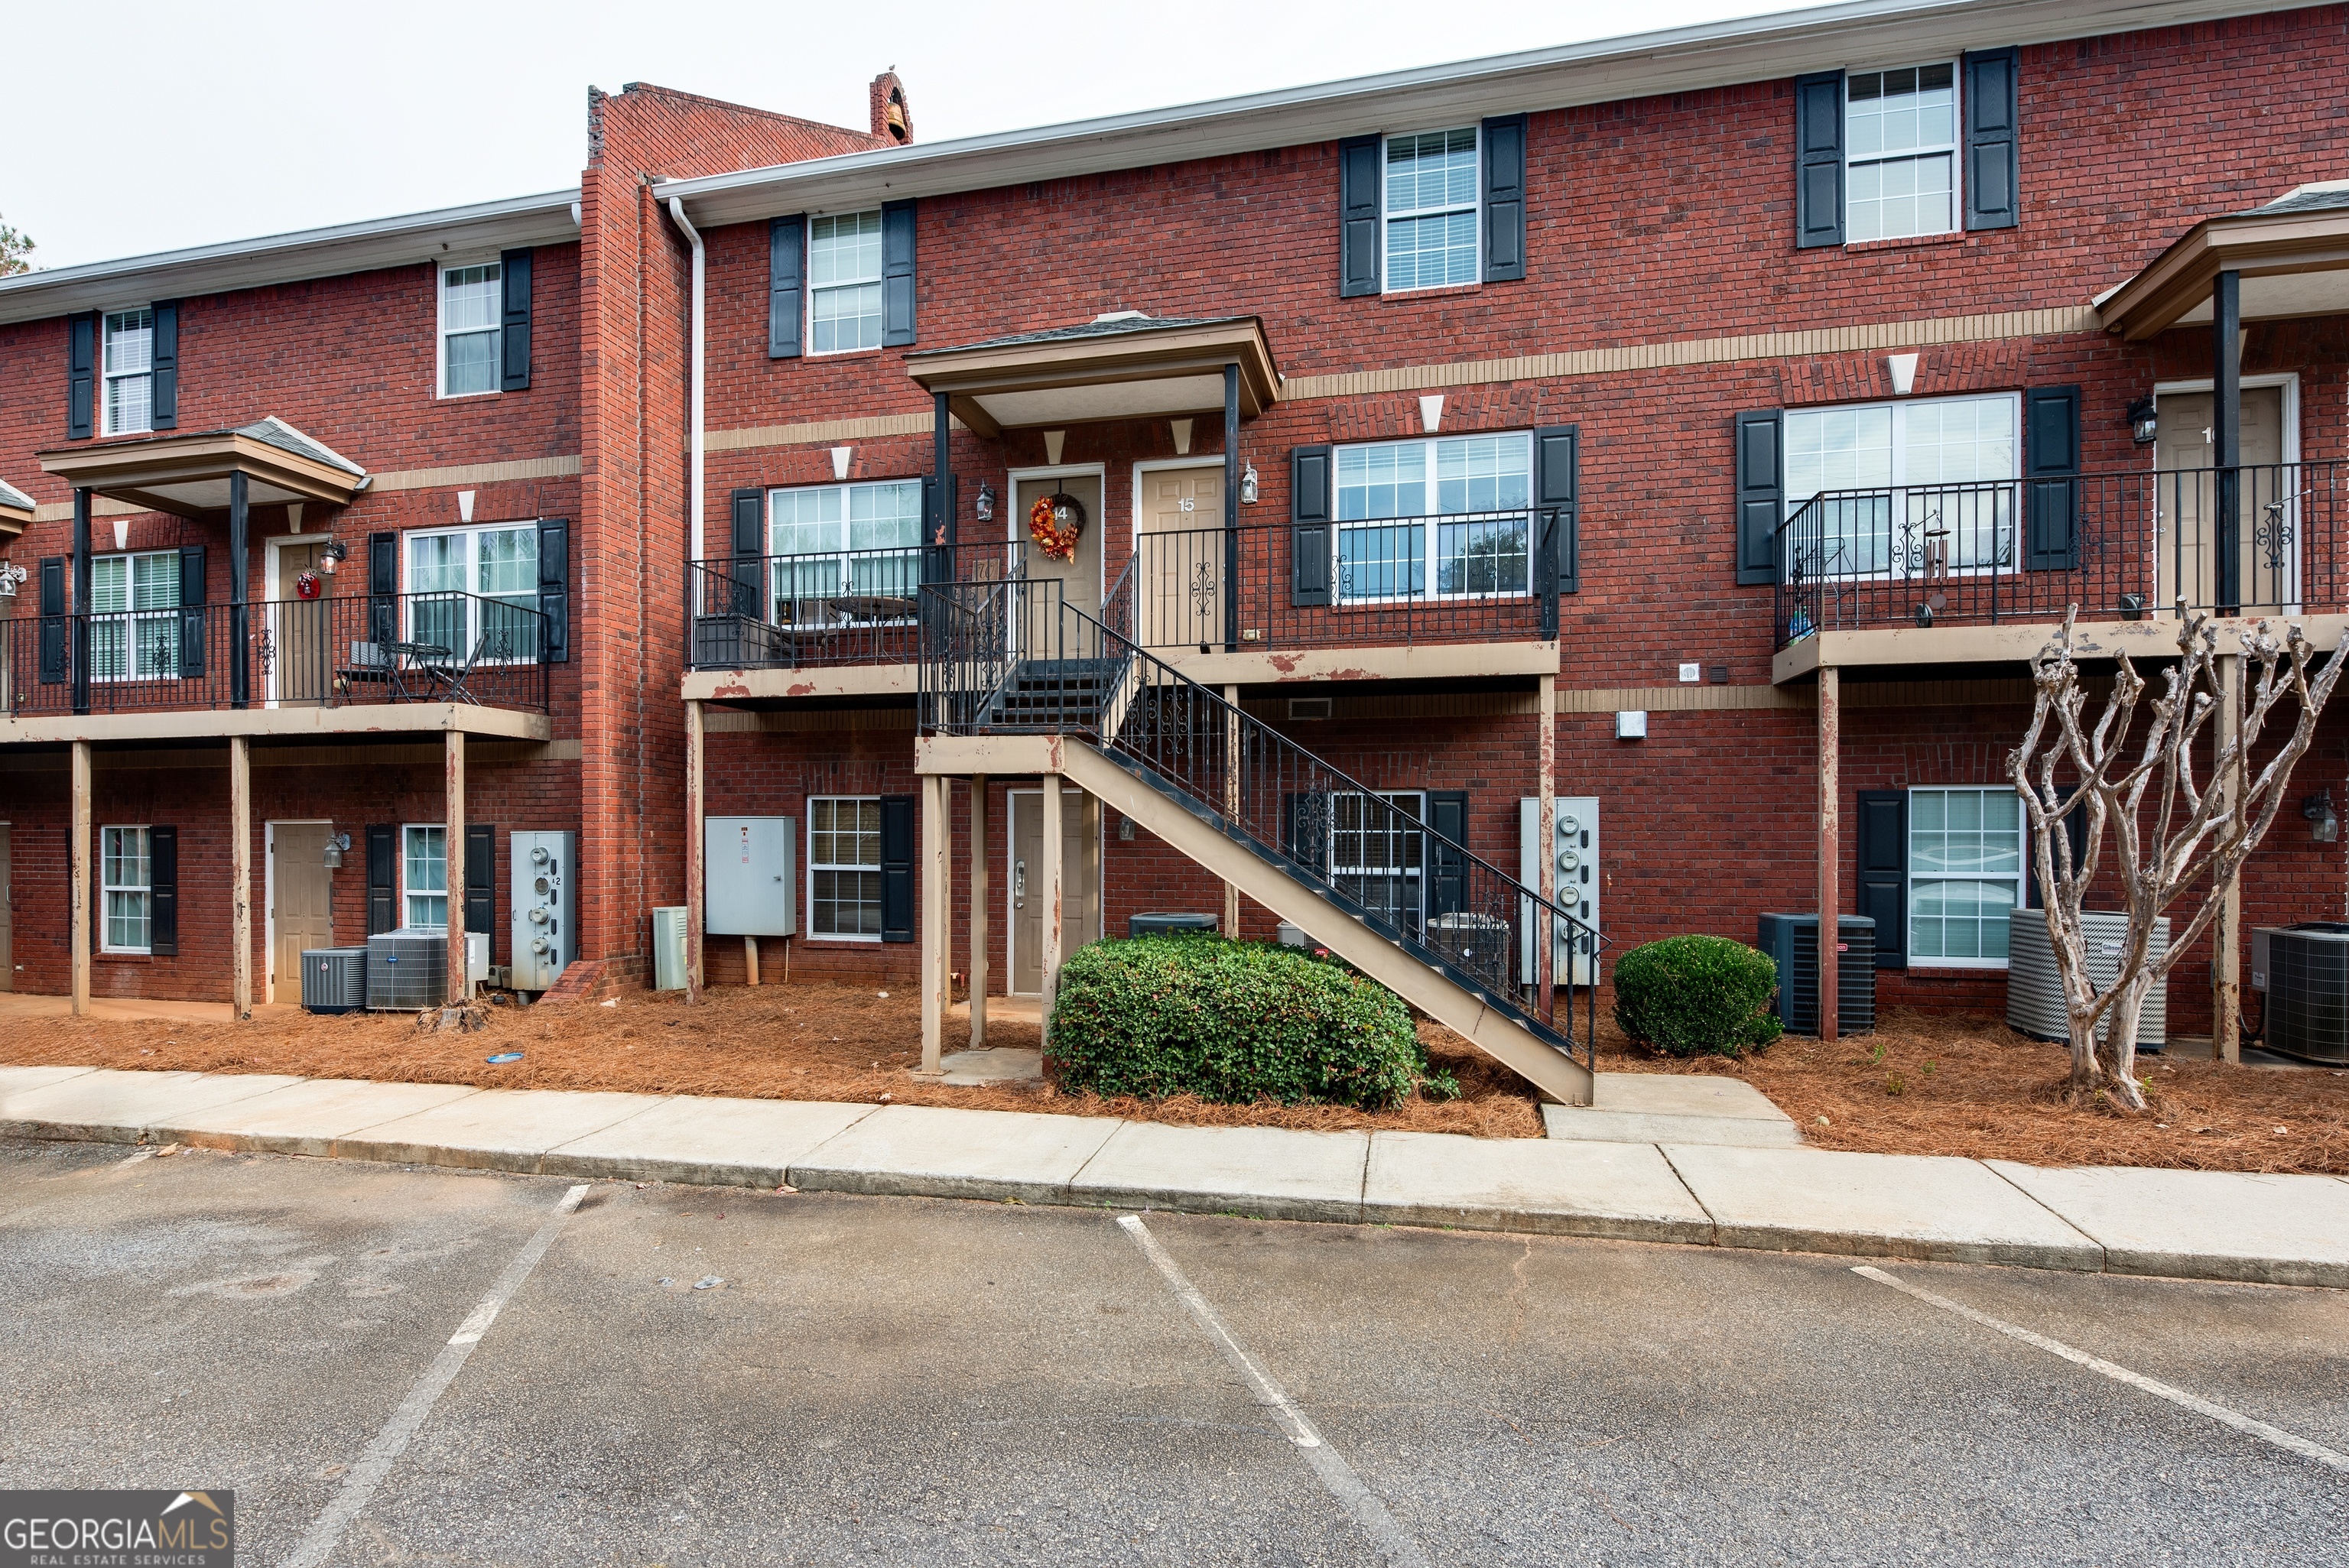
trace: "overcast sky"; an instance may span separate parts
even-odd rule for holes
[[[1007,5],[919,0],[823,5],[701,0],[584,0],[558,6],[460,0],[388,5],[118,0],[98,11],[64,5],[7,6],[6,130],[0,134],[0,219],[33,236],[36,265],[57,266],[562,188],[575,183],[585,158],[585,89],[640,80],[864,129],[869,78],[893,65],[905,80],[919,140],[933,140],[1795,7],[1795,0],[1677,0],[1545,5],[1520,0],[1359,0],[1348,6],[1270,0],[1195,0],[1179,6],[1094,3]]]

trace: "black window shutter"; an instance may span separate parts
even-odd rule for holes
[[[1521,280],[1526,276],[1526,186],[1527,154],[1527,117],[1522,114],[1483,120],[1481,130],[1485,188],[1485,248],[1483,275],[1485,282]]]
[[[1873,918],[1876,965],[1878,969],[1906,969],[1907,819],[1908,797],[1901,790],[1862,790],[1857,794],[1857,900],[1854,913]]]
[[[1374,135],[1343,139],[1339,143],[1341,222],[1341,297],[1377,294],[1381,288],[1381,227],[1382,138]]]
[[[531,385],[533,251],[527,247],[503,251],[501,254],[501,277],[502,299],[501,391],[527,390]]]
[[[369,587],[369,639],[377,645],[373,653],[376,663],[387,658],[382,645],[398,640],[398,596],[399,584],[398,533],[391,531],[376,531],[367,536]]]
[[[1324,792],[1287,793],[1284,798],[1283,826],[1283,851],[1292,861],[1318,875],[1327,869],[1331,820],[1331,797]]]
[[[151,826],[149,830],[150,882],[150,954],[159,956],[176,956],[178,953],[177,855],[177,830],[175,826]]]
[[[1333,447],[1326,444],[1292,448],[1291,499],[1292,502],[1291,604],[1295,605],[1326,605],[1331,603],[1332,541],[1331,518]]]
[[[2034,570],[2072,570],[2077,566],[2076,525],[2081,443],[2080,421],[2082,393],[2077,386],[2029,389],[2024,396],[2024,452],[2026,480],[2027,569]]]
[[[365,827],[367,913],[367,934],[372,935],[397,929],[397,830],[393,825],[375,824]]]
[[[202,678],[206,669],[206,546],[199,544],[181,546],[179,552],[180,604],[179,674],[181,678]]]
[[[92,436],[99,314],[93,311],[68,315],[68,438],[86,438]]]
[[[464,926],[467,933],[492,933],[492,947],[495,942],[494,875],[495,832],[493,825],[467,823],[465,830],[464,891]]]
[[[1429,891],[1428,915],[1461,913],[1465,908],[1467,879],[1466,849],[1469,797],[1466,791],[1429,791],[1427,798],[1427,824],[1438,839],[1430,840]]]
[[[539,606],[544,617],[543,632],[545,642],[541,656],[544,663],[567,662],[569,614],[568,572],[568,526],[566,519],[541,519],[538,524],[538,572]]]
[[[912,796],[884,796],[879,799],[881,816],[882,940],[885,943],[912,943],[915,939],[916,798]]]
[[[1544,428],[1535,432],[1537,471],[1537,506],[1541,510],[1537,527],[1549,543],[1537,575],[1547,574],[1547,585],[1537,583],[1537,590],[1562,593],[1578,593],[1578,426]]]
[[[1963,97],[1965,228],[1970,231],[2014,227],[2019,222],[2019,49],[2010,48],[1966,54],[1962,57],[1961,89]]]
[[[1844,244],[1845,151],[1845,75],[1837,71],[1799,77],[1794,81],[1796,110],[1797,242],[1799,249]]]
[[[770,225],[769,354],[770,358],[799,357],[802,353],[803,287],[806,222],[804,214],[773,219]]]
[[[889,347],[916,344],[916,201],[910,199],[885,202],[882,205],[883,296],[883,345]]]
[[[1784,517],[1785,501],[1782,457],[1783,412],[1778,409],[1739,414],[1735,422],[1735,467],[1737,531],[1736,582],[1742,585],[1772,583],[1776,576],[1776,537]]]
[[[763,570],[766,491],[759,488],[737,488],[730,494],[730,533],[733,614],[761,617],[761,576]]]
[[[150,425],[156,430],[177,428],[177,356],[179,335],[179,301],[163,301],[151,305],[152,318],[150,402]]]
[[[40,586],[39,669],[38,679],[41,684],[62,684],[66,679],[67,624],[66,619],[66,562],[64,557],[47,557],[39,561]]]
[[[2072,865],[2077,870],[2085,853],[2087,825],[2086,801],[2083,800],[2073,807],[2063,818],[2064,835],[2070,841]],[[2025,902],[2026,907],[2042,908],[2045,906],[2044,892],[2039,881],[2035,848],[2035,835],[2030,832],[2027,816],[2025,821],[2024,851],[2027,874]]]

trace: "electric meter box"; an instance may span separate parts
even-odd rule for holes
[[[710,817],[705,818],[705,934],[773,937],[797,935],[795,859],[797,820],[787,817]]]
[[[548,990],[577,954],[577,834],[568,831],[514,830],[510,834],[512,988],[534,993]]]
[[[1560,796],[1554,799],[1557,877],[1555,903],[1593,932],[1602,930],[1598,798]],[[1538,892],[1541,868],[1537,845],[1539,800],[1535,798],[1521,798],[1519,882]],[[1558,983],[1589,984],[1593,979],[1593,954],[1569,955],[1569,938],[1561,931],[1553,972]],[[1533,980],[1534,938],[1528,930],[1521,944],[1521,968],[1528,984]]]

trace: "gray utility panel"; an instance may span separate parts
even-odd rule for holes
[[[762,937],[792,936],[797,934],[795,856],[797,820],[787,817],[711,817],[705,818],[705,934]]]
[[[517,991],[542,992],[550,988],[576,954],[577,900],[576,834],[569,831],[516,830],[510,835],[512,936],[512,986]]]
[[[1601,875],[1599,868],[1599,799],[1561,795],[1555,798],[1556,903],[1592,930],[1601,930]],[[1537,798],[1520,798],[1519,882],[1538,890],[1541,869],[1537,826],[1539,804]],[[1589,954],[1569,955],[1568,934],[1562,930],[1557,935],[1557,952],[1554,973],[1558,983],[1588,984],[1592,978]],[[1526,982],[1534,980],[1534,939],[1529,928],[1521,940],[1520,968]]]

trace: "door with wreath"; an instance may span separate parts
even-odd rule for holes
[[[1014,526],[1027,551],[1027,576],[1032,581],[1057,580],[1061,585],[1057,601],[1050,592],[1033,595],[1025,645],[1045,657],[1056,647],[1072,645],[1076,638],[1075,627],[1061,631],[1057,605],[1062,603],[1097,619],[1101,614],[1102,551],[1102,486],[1097,474],[1019,479],[1017,488]],[[1062,496],[1075,503],[1076,535],[1064,558],[1039,542],[1032,522],[1039,502],[1050,503]],[[1064,542],[1068,536],[1065,522],[1052,522],[1051,531]]]

